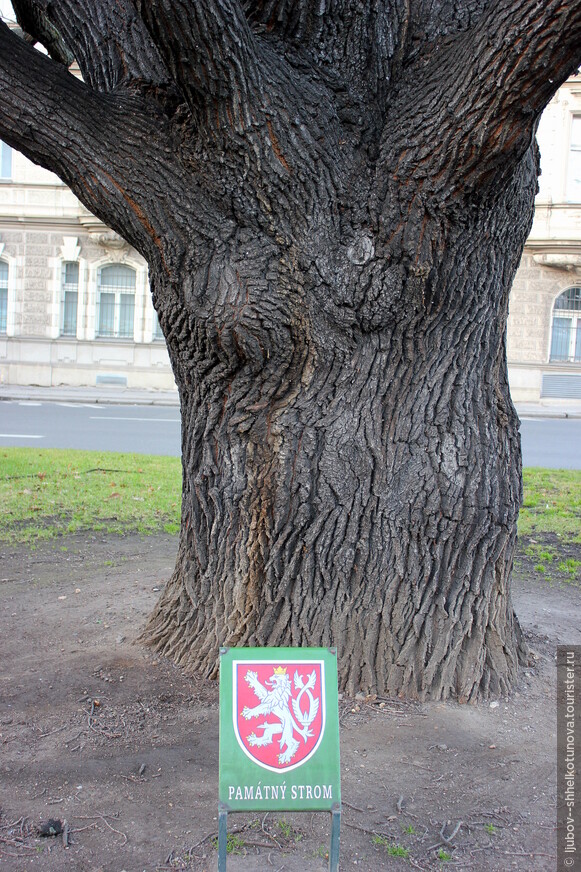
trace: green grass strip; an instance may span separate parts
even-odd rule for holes
[[[137,532],[145,534],[164,531],[174,533],[179,530],[181,494],[181,462],[179,458],[89,451],[18,448],[0,448],[0,543],[30,543],[68,533],[89,530],[118,533]]]
[[[163,531],[174,533],[179,530],[181,491],[181,462],[179,458],[91,451],[20,448],[0,448],[0,542],[33,542],[72,532],[91,530],[116,533],[131,532],[151,533]],[[524,503],[519,520],[519,535],[526,536],[554,533],[570,541],[581,542],[581,471],[535,469],[524,469]]]
[[[571,542],[581,542],[581,470],[556,470],[536,468],[527,468],[523,471],[524,491],[524,499],[519,518],[518,531],[521,536],[555,534]]]

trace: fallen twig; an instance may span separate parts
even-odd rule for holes
[[[272,846],[270,844],[257,842],[249,841],[245,839],[244,842],[244,846],[262,848],[268,848],[272,849]]]
[[[442,841],[451,846],[452,841],[455,837],[463,824],[463,820],[459,820],[454,829],[450,835],[446,836],[444,833],[446,826],[445,822],[440,831],[440,837]]]
[[[218,836],[217,832],[212,832],[203,837],[203,838],[188,849],[188,853],[192,854],[195,849],[200,847],[207,841]],[[172,851],[166,860],[166,864],[167,863],[171,862],[172,856],[174,852]]]
[[[21,830],[26,818],[22,817],[11,823],[5,824],[0,826],[0,830],[7,829],[12,829],[20,826]]]
[[[268,811],[264,816],[261,823],[261,831],[269,838],[274,842],[279,850],[282,850],[282,846],[274,836],[268,832],[265,828],[265,823],[269,815]]]
[[[365,810],[349,803],[346,800],[342,799],[341,802],[342,805],[355,811],[363,813]]]
[[[350,828],[363,832],[368,835],[375,836],[380,836],[392,839],[396,838],[393,833],[387,833],[382,831],[374,830],[360,826],[356,824],[350,823],[345,821],[341,823]]]
[[[406,765],[410,765],[415,767],[416,768],[424,770],[433,773],[434,770],[417,763],[413,761],[409,761],[401,760],[400,762]]]
[[[106,819],[106,817],[116,817],[116,815],[106,815],[99,813],[95,813],[91,815],[75,815],[74,817],[79,819],[83,819],[90,820],[96,818],[100,819],[112,832],[116,833],[121,836],[124,840],[121,847],[127,843],[127,835],[124,833],[111,826]]]
[[[548,857],[555,859],[556,855],[551,853],[541,852],[514,852],[504,851],[503,854],[507,856],[533,857],[539,856]]]
[[[88,830],[97,828],[97,824],[96,823],[92,823],[92,824],[82,827],[78,828],[79,827],[71,828],[69,826],[69,832],[70,834],[74,834],[82,832]]]
[[[23,841],[17,838],[13,839],[6,837],[0,837],[0,843],[8,845],[12,847],[23,848],[29,849],[36,850],[34,846],[30,846],[26,845]]]
[[[45,733],[41,732],[41,728],[35,726],[35,728],[40,734],[40,738],[44,738],[59,732],[61,732],[66,729],[68,725],[64,725],[56,728],[50,731]]]

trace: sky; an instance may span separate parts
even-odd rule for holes
[[[14,20],[15,18],[10,0],[0,0],[0,12],[3,18],[10,20]]]

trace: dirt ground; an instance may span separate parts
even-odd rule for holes
[[[217,865],[218,697],[214,683],[185,679],[178,670],[133,642],[173,566],[177,539],[167,536],[98,537],[86,535],[65,538],[34,550],[18,547],[0,548],[0,869],[51,872],[157,872],[163,870],[215,870]],[[524,555],[517,564],[514,592],[516,610],[537,658],[534,667],[523,669],[514,695],[474,706],[436,703],[422,705],[391,700],[342,699],[340,705],[343,807],[341,837],[341,869],[386,870],[396,869],[545,870],[555,869],[556,764],[555,661],[556,643],[581,644],[581,587],[577,584],[537,580]],[[227,857],[230,872],[324,872],[331,824],[328,815],[291,815],[229,816],[233,852]],[[40,837],[38,828],[52,820],[65,827],[66,835]]]

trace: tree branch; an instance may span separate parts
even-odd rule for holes
[[[337,0],[242,0],[244,9],[251,25],[257,33],[276,36],[303,54],[307,50],[320,68],[338,75],[343,85],[360,94],[366,103],[376,101],[379,108],[384,108],[386,91],[392,76],[393,68],[401,57],[410,21],[411,0],[363,0],[357,5]]]
[[[11,0],[17,21],[23,30],[26,40],[33,43],[40,42],[46,49],[51,57],[58,62],[68,66],[72,64],[74,58],[58,31],[50,21],[42,9],[32,0]]]
[[[155,228],[160,211],[166,206],[155,199],[155,192],[149,194],[152,201],[143,206],[150,185],[144,179],[165,176],[170,191],[172,167],[159,160],[156,149],[163,134],[163,118],[150,105],[147,113],[141,112],[137,101],[97,94],[64,68],[30,46],[0,22],[0,138],[19,150],[34,162],[54,172],[67,184],[86,207],[108,225],[119,232],[140,251],[158,256],[161,251],[159,235]]]
[[[469,30],[439,42],[430,53],[411,64],[397,86],[391,105],[382,146],[383,166],[393,164],[393,156],[398,155],[397,175],[401,177],[412,175],[417,185],[430,178],[450,184],[450,169],[455,172],[457,189],[472,190],[479,184],[495,180],[515,166],[530,146],[540,114],[558,88],[576,69],[581,61],[581,0],[501,0],[492,4]]]
[[[30,159],[56,172],[62,177],[72,175],[81,160],[81,169],[87,169],[87,159],[78,143],[86,144],[88,136],[93,140],[97,131],[86,120],[93,118],[96,127],[108,123],[103,102],[92,90],[62,67],[30,46],[12,32],[4,23],[0,21],[0,134],[5,141],[25,154]]]
[[[261,26],[269,33],[275,32],[280,37],[305,45],[311,45],[320,37],[325,25],[325,17],[329,12],[329,3],[324,0],[295,0],[291,2],[287,0],[243,0],[243,6],[249,20],[255,25]]]
[[[250,111],[251,95],[260,83],[260,72],[254,37],[237,0],[159,0],[155,3],[145,0],[136,0],[136,5],[169,70],[192,108],[224,101],[228,103],[233,113],[233,123],[240,132],[251,123]]]
[[[79,65],[84,81],[95,90],[107,93],[120,86],[137,82],[164,88],[170,84],[170,76],[135,7],[129,0],[105,0],[92,4],[80,4],[71,0],[16,0],[15,9],[22,27],[29,32],[51,52],[46,36],[52,37],[55,33],[73,54]]]

